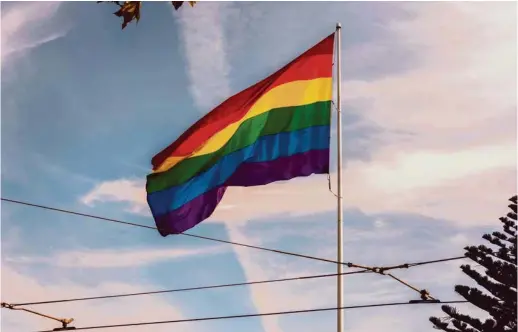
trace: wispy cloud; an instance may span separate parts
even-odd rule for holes
[[[384,188],[388,193],[417,188],[441,185],[453,180],[474,175],[497,168],[513,167],[516,163],[515,152],[515,144],[505,144],[511,142],[504,142],[504,144],[487,146],[483,146],[454,152],[443,152],[427,151],[410,153],[394,152],[392,159],[383,164],[378,165],[373,163],[364,171],[372,186],[379,186]]]
[[[346,260],[365,265],[383,264],[387,265],[454,256],[462,252],[462,247],[479,236],[473,232],[463,233],[464,238],[459,237],[458,227],[438,220],[436,224],[416,216],[411,223],[386,221],[382,228],[376,226],[377,218],[355,219],[353,213],[348,213],[346,218],[348,226],[345,238]],[[333,222],[320,222],[320,216],[304,218],[305,222],[297,227],[305,229],[300,233],[290,232],[284,236],[274,236],[293,223],[283,218],[277,218],[277,224],[269,223],[254,227],[232,224],[227,226],[232,240],[323,257],[336,258],[335,232],[326,233]],[[284,283],[278,285],[250,286],[251,294],[258,312],[306,309],[318,307],[331,307],[336,305],[336,278],[325,278],[319,280]],[[297,258],[267,253],[260,253],[240,248],[234,248],[248,280],[280,278],[334,272],[336,267],[331,264],[312,262]],[[406,301],[416,298],[420,295],[387,277],[376,275],[353,275],[345,278],[345,305]],[[459,283],[470,285],[470,279],[464,276],[458,267],[462,262],[457,261],[450,264],[425,266],[393,272],[416,287],[428,289],[433,295],[445,300],[458,298],[452,287]],[[399,320],[386,320],[390,317],[384,308],[345,313],[351,331],[362,331],[363,326],[378,327],[384,324],[383,331],[419,330],[428,325],[427,317],[441,311],[436,306],[427,309],[419,308],[421,315],[412,316],[413,308],[398,308],[394,312],[410,317],[403,323]],[[288,317],[264,317],[263,322],[266,332],[282,331],[300,324],[303,331],[321,330],[335,323],[314,319],[310,315],[292,320]],[[303,236],[304,231],[314,234],[314,238]],[[320,237],[321,233],[327,234],[327,239]],[[450,238],[443,234],[453,234]]]
[[[92,206],[96,203],[101,202],[121,202],[129,205],[129,212],[146,216],[151,215],[147,205],[145,187],[145,181],[137,179],[119,179],[117,180],[101,182],[96,185],[87,193],[82,196],[80,200],[84,205]]]
[[[267,186],[241,188],[233,187],[228,189],[222,201],[208,222],[244,223],[252,219],[262,219],[267,222],[266,217],[284,214],[293,216],[300,215],[312,214],[333,209],[336,205],[336,200],[328,188],[326,176],[318,175],[312,177],[284,182],[274,183]],[[146,198],[145,181],[136,179],[121,179],[101,182],[80,198],[80,202],[91,207],[97,203],[122,203],[128,205],[128,212],[149,216],[150,214]],[[307,190],[307,186],[312,186],[314,190]],[[284,204],[277,204],[282,200]]]
[[[179,310],[164,299],[156,297],[146,297],[115,299],[70,303],[60,303],[31,309],[43,311],[54,316],[75,319],[71,326],[83,326],[115,324],[130,322],[139,322],[153,320],[169,320],[185,318]],[[41,283],[42,275],[38,273],[21,273],[3,261],[2,266],[2,279],[9,280],[8,287],[2,287],[2,301],[11,302],[40,301],[70,297],[97,296],[109,294],[141,292],[156,288],[156,286],[141,283],[137,284],[109,281],[105,281],[94,287],[89,287],[78,284],[71,280],[61,280],[55,283]],[[9,331],[32,331],[60,327],[57,322],[24,312],[18,311],[2,311],[2,330]],[[171,331],[171,326],[162,326],[158,325],[153,327],[153,331]],[[150,327],[128,327],[127,331],[146,331]],[[193,326],[175,326],[175,330],[183,331],[187,330],[192,331]]]
[[[184,47],[190,81],[190,90],[197,105],[201,111],[205,113],[231,95],[228,79],[229,67],[225,46],[226,42],[223,27],[223,22],[225,18],[225,12],[229,3],[207,2],[194,8],[184,8],[178,11],[174,11],[173,15],[178,15],[181,29],[181,37]]]
[[[1,4],[1,58],[2,80],[2,91],[10,80],[12,74],[17,72],[19,60],[36,48],[59,38],[64,37],[69,30],[69,26],[63,24],[58,16],[64,2],[13,2]],[[12,161],[17,159],[22,140],[12,138],[27,130],[19,111],[18,106],[21,102],[16,99],[16,92],[2,95],[2,119],[6,125],[2,126],[2,138],[9,138],[9,144],[3,145],[2,158],[3,178],[22,184],[26,184],[30,181],[27,176],[33,169],[26,168],[27,165],[19,164]],[[46,162],[42,156],[35,153],[30,153],[29,159],[38,159],[37,164],[47,171],[55,173],[60,170],[52,163]],[[69,172],[76,181],[81,177]],[[81,181],[87,180],[82,177]]]
[[[62,3],[58,2],[29,2],[27,3],[19,3],[11,5],[7,10],[2,5],[1,18],[1,52],[2,68],[11,63],[13,60],[36,47],[62,37],[66,35],[67,31],[66,27],[59,27],[52,23]]]
[[[246,280],[266,280],[269,276],[265,267],[256,263],[251,257],[251,253],[248,251],[235,248],[234,251],[242,267],[245,274]],[[270,289],[262,289],[258,287],[251,286],[250,289],[251,298],[258,312],[264,312],[263,309],[274,311],[272,307],[268,307],[269,304],[277,301],[272,301],[278,294],[271,293]],[[261,321],[264,331],[269,332],[282,332],[279,322],[278,317],[273,316],[269,317],[262,317]],[[248,238],[236,227],[227,227],[230,239],[237,242],[244,241],[240,243],[251,243],[249,238]]]
[[[408,137],[386,134],[383,147],[371,152],[371,160],[350,162],[347,166],[345,177],[347,183],[345,202],[369,212],[394,211],[406,211],[459,221],[465,223],[491,223],[501,210],[498,203],[516,190],[516,65],[516,3],[432,3],[403,5],[416,15],[413,20],[395,21],[387,27],[396,34],[404,46],[414,50],[420,60],[419,66],[411,70],[369,81],[345,80],[343,89],[346,106],[364,105],[357,109],[369,119],[389,130],[412,133]],[[437,22],[448,22],[444,26]]]
[[[159,263],[165,261],[173,261],[196,256],[216,255],[227,251],[227,247],[215,247],[194,249],[157,249],[149,248],[127,249],[105,249],[72,251],[62,252],[50,257],[30,257],[20,256],[6,257],[5,261],[25,264],[42,263],[65,268],[126,268],[131,267],[131,268]]]
[[[482,125],[484,121],[497,117],[513,114],[516,104],[516,32],[514,28],[516,22],[515,3],[433,3],[435,4],[404,5],[416,15],[414,19],[406,21],[396,21],[387,27],[398,36],[402,44],[416,51],[421,65],[402,73],[371,81],[345,80],[343,97],[349,102],[365,97],[371,102],[370,107],[364,110],[366,116],[388,128],[413,131],[423,138],[430,138],[431,134],[442,133],[453,134],[450,129],[464,129]],[[450,142],[444,137],[436,137],[444,145]],[[444,26],[437,22],[447,22]]]

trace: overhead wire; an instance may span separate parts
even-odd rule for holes
[[[65,299],[33,302],[15,303],[11,303],[11,306],[15,307],[33,305],[38,305],[58,303],[69,302],[93,300],[115,298],[138,296],[168,293],[201,290],[230,287],[252,285],[273,283],[282,282],[304,280],[322,278],[331,277],[341,275],[349,275],[365,273],[372,273],[372,271],[363,270],[359,271],[353,271],[340,274],[335,273],[296,277],[276,279],[257,281],[237,283],[224,284],[204,286],[163,290],[144,292],[119,294],[100,296],[76,298]]]
[[[340,262],[330,259],[323,258],[285,251],[258,246],[241,243],[193,234],[187,233],[175,234],[178,235],[197,238],[222,243],[254,249],[271,252],[292,256],[314,260],[338,264],[346,265],[350,267],[357,267],[369,269],[373,269],[371,268],[362,266],[347,262]],[[94,219],[100,220],[131,226],[154,230],[158,230],[156,227],[110,218],[89,214],[63,209],[28,202],[1,197],[1,200],[7,202],[53,211],[68,214]],[[449,258],[446,260],[462,259],[467,257],[461,255],[460,257]],[[384,269],[386,270],[396,268],[400,268],[401,264],[397,266]],[[412,264],[418,264],[417,262]]]
[[[191,322],[210,321],[231,319],[246,318],[270,316],[288,315],[295,314],[321,312],[343,310],[362,309],[380,307],[427,304],[453,304],[466,303],[469,301],[461,300],[452,300],[454,301],[434,302],[419,302],[415,303],[405,302],[398,302],[388,303],[372,304],[348,306],[338,307],[297,310],[275,312],[237,315],[221,316],[206,317],[174,320],[141,322],[135,323],[129,323],[105,325],[90,326],[84,327],[75,327],[74,330],[82,330],[103,329],[127,327],[140,326],[144,326],[164,324],[182,323]],[[54,332],[51,330],[43,330],[38,332]]]
[[[419,293],[422,301],[431,300],[437,300],[432,296],[431,296],[428,290],[424,289],[419,289],[399,278],[390,273],[386,273],[386,271],[396,269],[407,268],[430,264],[438,263],[456,260],[469,258],[465,256],[458,256],[449,258],[427,261],[412,263],[406,263],[398,265],[393,266],[379,267],[370,267],[354,264],[348,264],[349,268],[350,267],[362,268],[379,274],[388,276],[409,288]]]
[[[327,262],[345,265],[349,267],[356,267],[376,273],[384,275],[386,270],[398,268],[409,268],[408,264],[384,268],[376,267],[370,267],[358,265],[348,262],[339,262],[334,260],[295,253],[274,249],[251,245],[209,237],[186,233],[182,233],[177,235],[179,235],[197,238],[244,247],[256,249],[271,252],[314,260]],[[7,202],[58,212],[95,219],[131,226],[157,230],[156,227],[129,222],[116,219],[103,217],[84,213],[42,205],[23,201],[15,200],[2,197],[1,200]],[[424,289],[420,290],[404,281],[391,274],[387,275],[391,277],[402,284],[419,293],[420,293],[422,300],[433,299],[430,295],[428,291]],[[455,258],[451,258],[448,260],[466,258],[464,257],[457,257]]]
[[[210,237],[187,233],[175,234],[177,235],[201,239],[243,247],[265,251],[303,258],[330,263],[347,265],[348,263],[339,262],[335,260],[317,257],[280,250],[267,248],[259,246],[252,245],[214,238]],[[2,197],[1,200],[7,202],[53,211],[68,214],[106,221],[131,226],[154,230],[158,230],[156,227],[135,223],[89,214],[63,209],[42,205],[21,201]]]
[[[389,273],[384,272],[389,270],[412,267],[467,258],[466,256],[461,256],[437,260],[403,264],[394,266],[380,267],[359,266],[352,263],[340,262],[333,260],[252,245],[187,233],[178,234],[179,235],[222,243],[292,256],[314,260],[362,268],[364,270],[347,272],[296,277],[247,282],[194,287],[145,292],[120,294],[101,296],[45,301],[8,304],[2,301],[1,307],[13,310],[21,310],[63,323],[63,328],[43,331],[38,332],[52,332],[58,330],[81,330],[102,329],[150,325],[179,323],[230,319],[260,317],[330,311],[373,308],[378,307],[425,304],[443,304],[468,303],[464,300],[452,301],[439,301],[430,296],[426,290],[420,290],[414,287]],[[436,301],[408,302],[399,302],[338,307],[339,308],[322,308],[264,313],[209,317],[164,321],[160,321],[79,327],[67,327],[74,319],[57,318],[24,308],[18,308],[22,306],[104,299],[147,295],[209,289],[250,285],[313,279],[345,275],[361,274],[364,273],[376,273],[389,276],[410,288],[421,293],[423,300],[432,299]],[[156,227],[88,214],[15,200],[1,197],[2,201],[80,216],[148,229],[158,230]],[[337,196],[332,189],[330,175],[328,174],[327,179],[330,193]],[[336,108],[333,100],[332,105]]]
[[[98,296],[75,298],[41,301],[17,303],[11,303],[11,305],[16,307],[21,306],[50,304],[57,303],[83,301],[103,299],[127,297],[150,295],[159,294],[211,289],[263,284],[293,281],[307,280],[323,278],[334,277],[341,275],[350,275],[366,273],[381,273],[378,271],[383,271],[401,268],[406,268],[438,263],[464,258],[466,257],[463,256],[449,258],[436,260],[424,261],[413,263],[406,263],[400,265],[376,268],[372,268],[361,266],[352,266],[355,267],[364,268],[364,270],[352,271],[339,274],[335,273],[313,275],[284,278],[245,282],[192,287],[185,288],[169,289],[153,291],[133,293],[128,293]],[[410,286],[409,287],[421,293],[421,291]],[[397,278],[392,275],[388,275],[393,278]]]

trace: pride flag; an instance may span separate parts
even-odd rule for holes
[[[257,186],[304,176],[329,173],[330,123],[330,114],[332,95],[332,70],[334,38],[332,34],[272,75],[226,100],[193,125],[175,141],[152,159],[153,173],[147,176],[147,200],[161,236],[181,233],[193,227],[210,216],[216,208],[228,186]]]

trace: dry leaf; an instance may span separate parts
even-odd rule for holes
[[[142,4],[142,1],[97,1],[97,3],[110,2],[116,4],[120,9],[113,14],[117,16],[123,18],[122,29],[126,27],[128,23],[132,22],[134,19],[138,23],[140,16],[140,12]],[[171,2],[176,11],[183,5],[184,1],[171,1]],[[196,1],[188,1],[189,5],[193,8],[196,3]]]
[[[183,5],[184,1],[171,1],[172,4],[175,9],[176,10],[177,10]],[[188,1],[188,2],[192,8],[196,3],[196,1]]]
[[[171,1],[172,4],[175,9],[176,10],[177,10],[183,5],[183,1]]]
[[[118,11],[113,14],[117,16],[123,18],[122,29],[124,29],[127,25],[129,23],[134,20],[139,21],[140,17],[141,1],[127,1],[123,3],[125,4],[119,5],[120,7]]]

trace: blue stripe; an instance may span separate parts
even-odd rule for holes
[[[155,216],[161,215],[178,208],[200,195],[217,187],[223,185],[238,168],[242,163],[260,162],[271,161],[281,157],[287,157],[295,154],[302,153],[312,150],[324,149],[328,149],[330,142],[329,138],[330,132],[330,125],[324,126],[315,126],[296,131],[265,136],[261,137],[253,144],[247,147],[227,155],[222,158],[212,167],[204,172],[199,174],[183,184],[160,191],[148,194],[148,203],[152,211]]]

